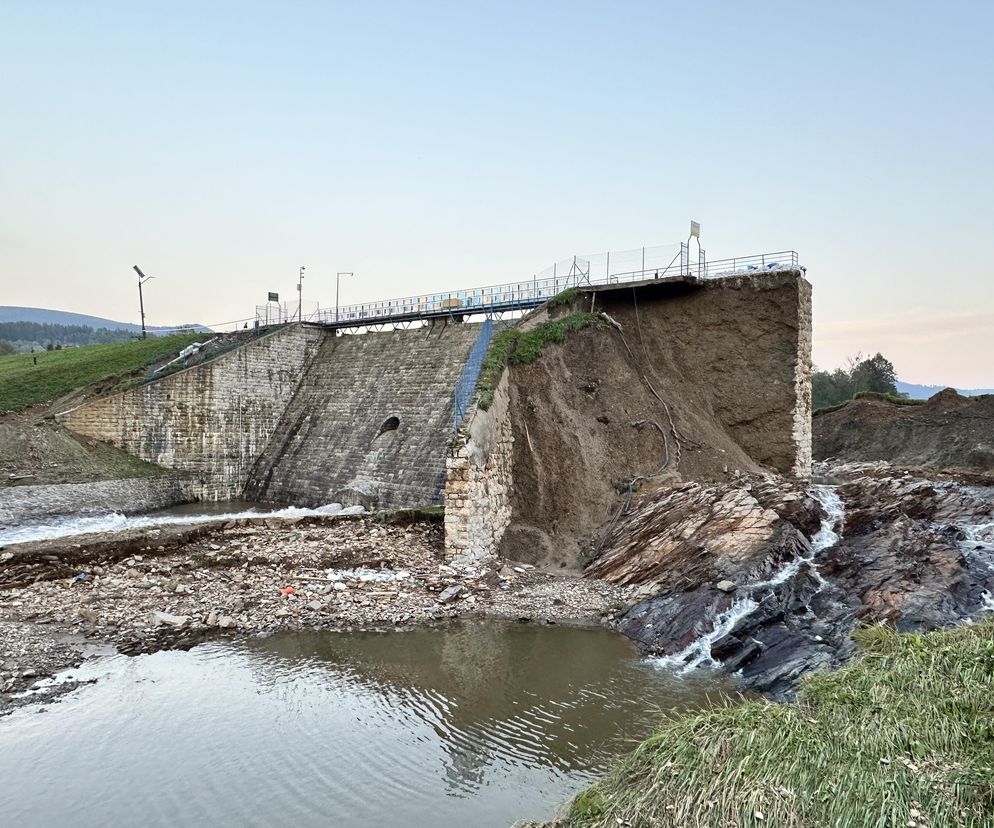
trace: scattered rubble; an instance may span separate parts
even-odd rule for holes
[[[236,634],[265,635],[279,631],[312,630],[404,629],[458,617],[494,617],[552,623],[600,623],[624,605],[624,590],[603,582],[541,572],[530,566],[483,566],[457,570],[443,562],[441,526],[432,523],[392,525],[367,517],[240,520],[175,534],[146,533],[143,544],[131,536],[118,546],[110,536],[11,547],[2,554],[13,554],[0,568],[0,619],[6,619],[4,651],[30,653],[38,647],[37,624],[57,632],[109,643],[128,654],[192,646],[208,638]],[[47,672],[79,662],[78,651],[68,646],[45,662]],[[3,693],[0,712],[8,705],[8,690]],[[11,689],[23,689],[26,679],[18,680]]]

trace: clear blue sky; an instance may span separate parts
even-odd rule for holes
[[[43,306],[130,320],[137,316],[133,263],[156,275],[147,295],[151,323],[218,322],[248,316],[270,289],[292,297],[298,264],[307,264],[306,297],[333,303],[336,270],[358,273],[343,289],[343,302],[523,278],[566,255],[680,241],[690,217],[702,221],[705,245],[713,257],[795,247],[815,288],[816,362],[831,368],[855,351],[885,351],[906,380],[994,386],[994,249],[994,3],[483,3],[0,2],[0,304]]]

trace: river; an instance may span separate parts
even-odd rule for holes
[[[100,679],[40,711],[27,707],[0,721],[0,809],[6,824],[27,828],[55,826],[355,826],[506,826],[521,818],[548,818],[651,729],[661,708],[694,706],[719,690],[717,680],[705,674],[677,677],[642,660],[628,639],[606,630],[489,622],[465,622],[404,633],[300,633],[216,643],[140,657],[106,656],[71,672],[76,679]]]

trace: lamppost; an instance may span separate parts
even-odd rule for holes
[[[304,277],[305,266],[300,266],[299,270],[297,290],[298,290],[298,322],[302,322],[302,281]]]
[[[136,264],[132,267],[138,275],[138,284],[140,303],[140,307],[142,334],[142,339],[146,339],[145,313],[144,315],[142,285],[153,277],[146,276]]]
[[[339,321],[339,283],[342,276],[350,277],[355,274],[352,272],[338,272],[336,275],[336,305],[335,318],[336,326]]]

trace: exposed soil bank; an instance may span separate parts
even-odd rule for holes
[[[502,539],[501,554],[551,567],[580,569],[600,550],[603,529],[626,501],[630,482],[641,477],[728,483],[741,473],[756,474],[769,471],[808,473],[810,287],[800,273],[776,273],[751,278],[649,283],[636,287],[577,292],[572,298],[544,309],[521,327],[538,326],[545,315],[557,318],[594,309],[608,314],[598,323],[570,333],[562,344],[549,346],[530,364],[511,364],[508,371],[513,442],[513,486],[510,491],[511,522]]]
[[[994,623],[990,622],[926,635],[899,635],[882,628],[870,628],[860,635],[862,654],[849,668],[810,677],[802,686],[797,703],[775,706],[756,700],[696,714],[671,714],[653,737],[643,743],[608,776],[577,797],[556,828],[723,828],[727,826],[787,826],[791,828],[858,828],[880,826],[990,828],[994,823],[994,685]]]
[[[883,461],[902,466],[917,467],[962,474],[977,474],[994,478],[994,395],[965,398],[952,389],[946,389],[920,405],[898,405],[874,399],[857,399],[836,410],[820,414],[813,418],[813,452],[815,459],[852,462]]]
[[[601,624],[626,603],[625,590],[600,581],[550,574],[511,564],[457,571],[443,564],[440,525],[427,523],[388,525],[369,517],[292,519],[254,518],[228,522],[18,545],[0,552],[0,627],[5,655],[0,670],[0,711],[19,702],[11,696],[58,670],[78,663],[80,656],[74,646],[58,644],[65,635],[111,644],[131,654],[193,645],[211,637],[309,629],[400,629],[457,617],[483,617],[585,624]]]

